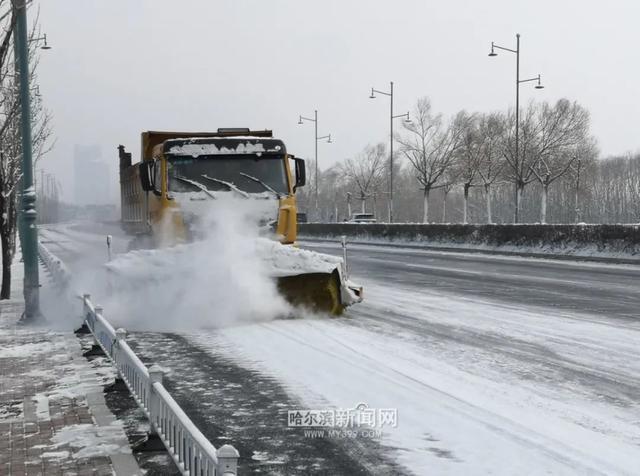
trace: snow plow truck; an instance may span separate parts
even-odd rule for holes
[[[276,282],[279,293],[291,304],[334,315],[340,315],[346,306],[362,300],[362,288],[350,282],[346,274],[346,266],[342,259],[298,248],[296,244],[297,224],[296,190],[305,185],[305,161],[287,153],[285,145],[268,130],[235,129],[219,129],[215,132],[167,132],[147,131],[142,133],[140,162],[132,165],[132,154],[119,145],[122,227],[132,238],[130,248],[165,248],[199,240],[197,223],[207,214],[221,212],[220,207],[247,209],[255,211],[251,216],[267,240],[261,239],[260,253],[269,266],[271,276]],[[234,197],[234,203],[224,199]]]

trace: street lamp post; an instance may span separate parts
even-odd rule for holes
[[[543,89],[544,87],[541,83],[541,78],[540,74],[536,77],[523,80],[520,80],[520,73],[519,69],[520,61],[520,35],[519,32],[516,36],[516,50],[497,45],[493,42],[491,42],[491,51],[488,55],[489,57],[493,57],[497,56],[495,49],[511,52],[516,54],[516,95],[515,118],[515,149],[514,166],[516,178],[515,183],[515,200],[514,223],[518,223],[519,219],[519,183],[517,173],[518,175],[519,157],[519,85],[524,82],[537,81],[536,89]]]
[[[314,110],[314,118],[308,118],[301,115],[300,114],[298,124],[303,124],[303,121],[313,122],[315,131],[314,134],[315,139],[314,144],[315,156],[315,178],[314,182],[315,206],[315,215],[317,220],[319,214],[318,207],[318,184],[319,180],[318,173],[318,141],[321,140],[327,139],[327,143],[332,143],[331,134],[326,135],[322,136],[318,136],[318,114],[317,110]]]
[[[581,166],[582,166],[581,159],[580,157],[575,157],[576,161],[576,177],[575,198],[575,223],[579,223],[581,220],[581,212],[579,206],[579,198]]]
[[[393,192],[394,188],[393,183],[393,121],[398,118],[405,117],[405,122],[411,122],[409,116],[409,112],[404,114],[394,115],[393,110],[394,83],[391,80],[390,84],[390,88],[389,92],[377,90],[372,87],[370,98],[375,99],[376,98],[375,93],[383,94],[390,97],[390,157],[389,162],[390,166],[389,185],[388,217],[389,223],[393,223]]]
[[[23,322],[32,322],[40,317],[39,292],[39,279],[36,218],[36,194],[33,183],[31,120],[29,77],[29,57],[27,31],[27,9],[25,0],[13,0],[16,17],[16,29],[14,33],[15,49],[17,57],[19,84],[20,110],[20,123],[22,154],[22,208],[21,213],[23,226],[22,247],[24,266],[24,287],[25,309],[23,317]]]

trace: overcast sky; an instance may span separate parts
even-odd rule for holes
[[[219,127],[270,128],[286,142],[289,151],[300,157],[313,157],[313,124],[297,125],[298,114],[310,116],[318,109],[320,135],[331,133],[335,143],[319,145],[320,168],[354,155],[368,143],[388,140],[389,98],[367,99],[371,86],[386,90],[394,80],[396,114],[411,108],[418,97],[429,96],[435,109],[449,115],[463,109],[470,111],[504,110],[515,103],[515,56],[506,52],[493,59],[487,56],[491,41],[515,49],[515,33],[521,33],[521,77],[526,78],[542,74],[545,90],[536,90],[528,84],[521,85],[522,104],[533,98],[550,101],[565,97],[579,102],[591,111],[593,133],[597,138],[603,156],[640,150],[639,118],[640,114],[640,53],[640,1],[520,1],[512,0],[458,1],[238,0],[42,0],[40,23],[54,49],[42,52],[39,79],[44,100],[54,115],[56,146],[42,165],[61,179],[66,200],[73,197],[72,157],[74,144],[98,144],[111,167],[112,196],[117,199],[117,144],[124,144],[138,161],[141,130],[214,130]]]

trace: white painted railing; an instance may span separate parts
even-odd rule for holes
[[[58,285],[65,286],[69,285],[71,281],[71,275],[64,263],[47,249],[40,241],[38,244],[39,254],[46,267]]]
[[[93,305],[87,293],[82,298],[84,319],[96,342],[117,369],[119,375],[150,422],[152,431],[156,433],[162,441],[181,473],[186,476],[231,476],[237,474],[238,451],[231,445],[225,444],[217,450],[192,422],[163,386],[163,370],[157,365],[147,368],[129,346],[126,340],[126,331],[120,328],[116,330],[104,317],[102,307]],[[70,274],[62,262],[43,245],[39,244],[40,256],[55,279],[67,285],[70,281]]]

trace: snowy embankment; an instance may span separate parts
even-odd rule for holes
[[[414,224],[394,224],[314,223],[299,224],[299,234],[301,239],[327,239],[334,240],[345,234],[351,242],[370,242],[434,248],[473,250],[514,254],[585,257],[611,259],[640,262],[640,225],[548,225],[532,224],[510,225]]]

